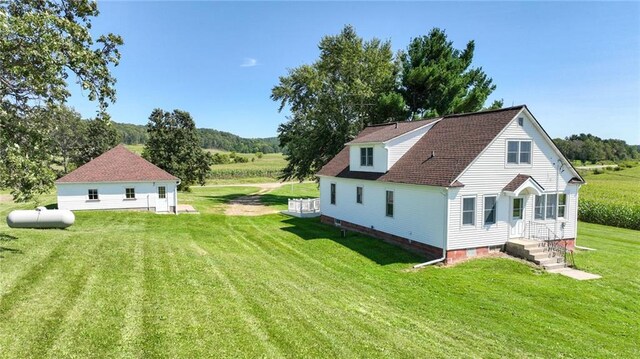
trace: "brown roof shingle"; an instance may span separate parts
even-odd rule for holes
[[[446,116],[439,121],[384,174],[376,174],[379,181],[449,187],[463,185],[455,180],[479,154],[505,127],[525,106],[517,106],[503,109],[464,114]],[[319,171],[318,175],[349,178],[358,178],[356,173],[349,170],[349,151],[347,146]]]
[[[417,129],[438,120],[438,118],[433,119],[402,122],[395,122],[370,126],[366,128],[369,132],[360,132],[356,138],[346,144],[369,143],[385,142],[392,139]]]
[[[534,178],[529,175],[519,174],[502,189],[505,191],[512,192],[519,188],[523,183],[530,179],[534,182],[542,189],[544,189]]]
[[[134,181],[132,182],[149,181],[176,181],[180,179],[149,162],[138,155],[130,151],[123,145],[118,145],[56,181],[56,183],[119,182]]]

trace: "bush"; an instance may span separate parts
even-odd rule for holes
[[[579,219],[586,222],[601,224],[611,226],[640,230],[640,205],[632,205],[624,203],[606,203],[590,200],[581,199],[579,202],[578,215]]]
[[[246,178],[261,177],[277,179],[282,173],[282,169],[262,169],[258,168],[236,169],[215,169],[215,168],[210,171],[209,178],[212,179],[231,179]]]

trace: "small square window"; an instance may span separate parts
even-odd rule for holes
[[[125,198],[128,199],[135,199],[135,189],[133,188],[126,188],[125,191]]]
[[[98,200],[99,198],[98,193],[98,189],[89,189],[88,192],[88,199],[91,200]]]

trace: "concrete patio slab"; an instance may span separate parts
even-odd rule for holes
[[[190,205],[186,205],[182,204],[181,206],[180,203],[177,207],[177,212],[180,213],[184,213],[197,214],[199,213],[194,207]]]
[[[598,279],[602,277],[599,275],[593,274],[586,272],[570,268],[561,268],[559,269],[548,270],[549,274],[550,273],[560,274],[577,280],[587,280]]]

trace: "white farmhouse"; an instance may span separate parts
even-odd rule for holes
[[[178,178],[165,171],[132,152],[123,145],[119,145],[96,158],[56,181],[59,209],[78,210],[129,209],[140,209],[158,212],[177,212],[177,187],[180,182]]]
[[[323,222],[360,232],[451,262],[501,249],[510,241],[542,236],[570,247],[574,245],[577,229],[578,191],[584,180],[561,153],[525,105],[503,109],[447,116],[429,120],[380,124],[367,127],[336,156],[319,171]]]

